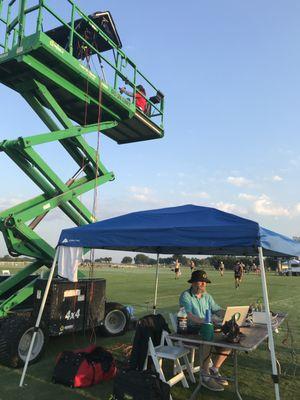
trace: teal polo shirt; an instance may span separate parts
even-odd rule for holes
[[[222,309],[214,300],[211,294],[205,293],[199,298],[193,293],[191,288],[184,291],[180,296],[179,303],[180,307],[184,307],[187,313],[191,313],[196,316],[202,319],[205,318],[205,314],[206,310],[210,309],[212,313],[216,312]],[[190,321],[191,325],[194,323]]]

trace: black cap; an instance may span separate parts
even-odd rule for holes
[[[190,281],[189,279],[188,281],[189,283],[198,282],[202,282],[211,283],[211,282],[207,277],[207,275],[205,271],[203,270],[195,270],[191,275]]]

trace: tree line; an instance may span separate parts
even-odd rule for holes
[[[195,268],[200,268],[213,267],[217,270],[222,260],[226,269],[233,269],[237,262],[240,261],[247,266],[251,266],[254,264],[259,265],[258,257],[252,257],[248,256],[243,257],[229,256],[211,256],[203,258],[191,257],[191,258],[181,255],[175,254],[169,257],[159,257],[159,263],[169,266],[171,266],[177,261],[184,267],[190,267],[193,261]],[[157,259],[148,256],[144,254],[137,254],[135,257],[125,256],[120,263],[124,264],[147,265],[151,266],[157,264]],[[9,262],[32,262],[32,259],[28,257],[11,257],[10,255],[7,255],[0,257],[0,261]],[[272,257],[265,257],[265,265],[266,269],[277,270],[277,259]],[[102,257],[96,259],[95,262],[100,263],[105,263],[107,264],[112,263],[112,257]],[[84,259],[86,263],[91,261],[88,259]]]
[[[159,258],[159,263],[162,264],[171,266],[177,261],[184,267],[190,267],[193,261],[195,267],[198,268],[212,267],[218,269],[221,261],[223,261],[225,268],[232,270],[238,261],[240,261],[246,266],[259,265],[258,257],[244,256],[246,257],[226,256],[211,256],[200,259],[196,257],[191,257],[191,258],[181,255],[177,255],[175,254],[170,257],[164,257]],[[123,264],[148,265],[154,265],[157,263],[157,259],[152,258],[144,254],[137,254],[134,258],[127,256],[124,257],[121,262]],[[265,267],[276,271],[277,265],[277,259],[270,257],[266,257],[264,261],[265,261]]]

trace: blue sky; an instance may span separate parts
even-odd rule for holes
[[[100,219],[138,210],[191,203],[216,207],[257,221],[262,225],[290,236],[300,236],[300,200],[299,196],[300,144],[300,74],[300,1],[242,1],[238,0],[216,1],[189,0],[184,8],[182,3],[167,0],[147,2],[108,0],[86,2],[81,0],[76,3],[89,14],[100,9],[111,11],[123,44],[123,50],[135,61],[138,67],[166,94],[165,137],[161,140],[119,146],[101,134],[101,159],[107,168],[115,172],[116,180],[100,187],[98,206]],[[18,94],[0,84],[1,139],[9,139],[48,131]],[[0,152],[0,210],[38,194],[38,190],[4,154]],[[45,158],[67,180],[77,168],[66,159],[63,152],[53,146],[37,149]],[[38,230],[54,244],[61,228],[73,225],[55,211]],[[5,244],[0,240],[0,254],[6,253]],[[83,200],[90,205],[92,196],[84,196]],[[95,143],[96,134],[91,134],[91,143]]]

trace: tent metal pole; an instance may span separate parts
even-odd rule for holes
[[[272,326],[269,304],[265,270],[262,247],[258,247],[258,253],[261,272],[262,288],[263,293],[264,305],[266,316],[267,322],[268,336],[268,340],[269,348],[271,356],[272,372],[272,379],[274,383],[275,393],[275,399],[280,400],[279,385],[279,378],[276,359],[274,342]]]
[[[292,276],[292,268],[291,261],[289,258],[288,263],[288,269],[287,276]]]
[[[35,326],[33,336],[32,336],[28,352],[27,354],[25,363],[23,368],[22,375],[20,380],[19,387],[22,387],[24,382],[25,377],[32,351],[35,340],[39,327],[42,316],[47,298],[54,272],[58,256],[59,250],[59,246],[56,250],[53,262],[49,274],[48,279],[43,297],[38,315]]]
[[[159,267],[159,253],[157,253],[157,260],[156,269],[155,286],[154,299],[153,310],[153,314],[156,315],[157,298],[158,287],[158,283]]]

